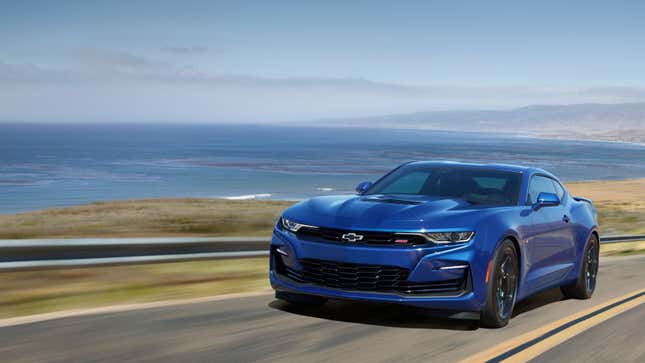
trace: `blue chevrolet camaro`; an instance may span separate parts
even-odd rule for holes
[[[397,303],[447,312],[450,316],[477,317],[483,326],[500,327],[507,324],[516,302],[545,289],[561,287],[564,296],[581,299],[590,298],[595,288],[599,256],[599,239],[596,213],[591,201],[572,196],[555,176],[541,169],[517,166],[442,162],[410,162],[397,167],[374,183],[364,182],[357,186],[357,195],[322,196],[303,201],[287,209],[276,224],[271,243],[270,280],[278,298],[296,304],[323,304],[328,298]]]

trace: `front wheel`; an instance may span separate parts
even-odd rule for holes
[[[516,298],[519,272],[519,264],[517,252],[512,241],[506,239],[500,243],[495,252],[491,261],[488,277],[486,303],[481,314],[480,322],[482,326],[493,328],[498,328],[507,325],[512,313]]]
[[[570,285],[561,287],[561,291],[565,297],[579,299],[588,299],[592,296],[596,286],[596,282],[599,262],[599,244],[598,239],[593,233],[588,242],[582,255],[580,273],[576,282]]]

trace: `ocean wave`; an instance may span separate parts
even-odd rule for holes
[[[248,200],[263,199],[267,199],[269,198],[273,195],[269,193],[261,193],[259,194],[250,194],[246,195],[230,196],[222,197],[222,199],[231,200]]]
[[[321,191],[327,192],[334,191],[334,188],[328,187],[317,187],[316,190]]]
[[[36,182],[31,180],[11,179],[5,179],[7,180],[0,179],[0,184],[5,185],[28,185],[35,184]]]
[[[388,167],[370,166],[365,166],[365,160],[363,159],[352,162],[322,162],[318,160],[289,161],[289,163],[285,163],[284,160],[263,159],[251,160],[242,159],[230,160],[214,160],[205,159],[201,160],[190,160],[186,162],[197,167],[228,168],[240,170],[263,171],[268,171],[274,173],[294,174],[329,175],[366,174],[375,174],[379,175],[388,171]]]

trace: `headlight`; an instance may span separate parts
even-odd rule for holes
[[[441,244],[458,243],[464,243],[469,241],[474,237],[475,232],[469,231],[465,231],[461,232],[431,232],[425,233],[428,239],[435,243]]]
[[[285,218],[281,218],[281,226],[285,229],[292,232],[296,232],[302,228],[304,227],[309,228],[318,228],[315,226],[297,223],[289,220]]]

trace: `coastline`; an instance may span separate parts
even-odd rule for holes
[[[522,138],[538,140],[564,141],[585,142],[609,143],[631,145],[641,147],[645,147],[645,140],[641,141],[634,141],[612,138],[609,137],[605,138],[584,134],[576,134],[578,137],[569,136],[568,133],[544,134],[537,131],[526,130],[513,132],[514,131],[503,131],[477,130],[467,131],[453,128],[427,127],[421,125],[399,126],[393,127],[389,125],[347,125],[329,124],[325,123],[314,126],[301,123],[288,124],[291,126],[321,128],[336,128],[373,129],[404,130],[408,131],[415,130],[453,133],[458,134],[472,134]]]
[[[445,160],[534,165],[544,167],[566,181],[602,178],[613,179],[645,177],[645,147],[613,142],[567,141],[549,141],[526,134],[495,133],[366,128],[346,129],[334,127],[306,127],[243,126],[229,127],[217,126],[155,127],[148,125],[118,126],[95,125],[66,127],[52,126],[40,128],[22,126],[2,132],[7,154],[0,164],[0,216],[52,207],[65,207],[95,202],[151,198],[208,198],[290,200],[303,199],[318,195],[351,193],[358,182],[377,178],[404,162],[412,160]],[[56,142],[69,142],[70,150],[57,148]],[[71,135],[84,135],[77,144]],[[33,150],[27,153],[22,151],[33,144]],[[122,134],[129,135],[127,139],[118,138]],[[36,147],[36,140],[45,140]]]
[[[298,201],[291,200],[255,199],[176,198],[106,201],[74,206],[0,215],[0,239],[109,237],[210,236],[270,236],[275,222],[284,209]],[[598,211],[601,231],[603,235],[645,233],[645,178],[635,179],[583,181],[565,183],[572,195],[592,199]]]
[[[563,141],[593,142],[602,143],[607,143],[622,144],[641,147],[645,147],[645,141],[631,141],[625,140],[607,139],[590,137],[571,137],[564,135],[548,135],[528,133],[526,134],[512,134],[521,137],[525,137],[533,139]]]

